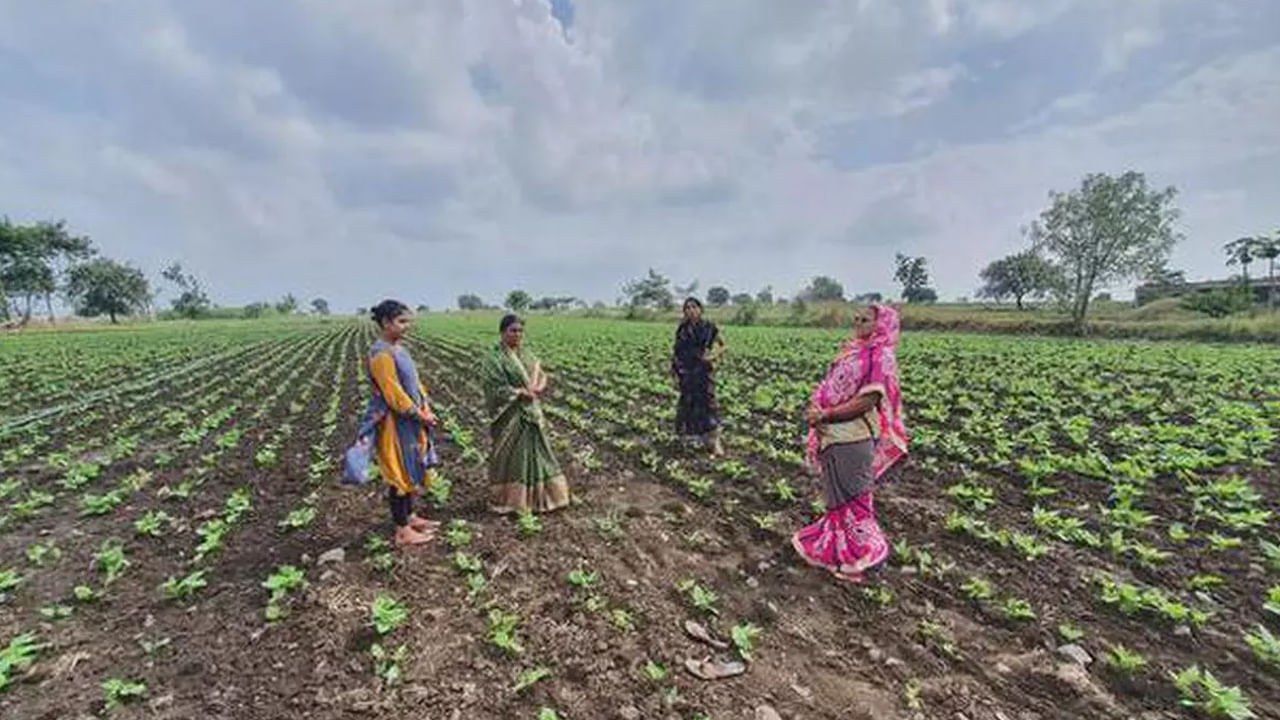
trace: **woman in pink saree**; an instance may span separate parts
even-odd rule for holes
[[[804,560],[845,580],[860,581],[864,572],[884,561],[889,554],[889,544],[877,521],[873,506],[873,490],[887,471],[907,454],[908,436],[903,420],[902,398],[897,376],[896,351],[900,333],[899,313],[889,306],[873,305],[854,314],[854,335],[833,361],[824,380],[814,388],[809,413],[808,464],[821,475],[827,512],[821,519],[795,533],[791,543]]]

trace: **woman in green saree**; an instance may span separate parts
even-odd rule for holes
[[[506,315],[500,322],[501,340],[485,360],[483,370],[486,399],[491,418],[490,431],[493,445],[488,459],[493,509],[500,513],[553,511],[569,504],[570,495],[567,482],[553,454],[546,434],[545,422],[538,398],[547,390],[548,379],[535,356],[523,347],[524,322],[515,315]]]

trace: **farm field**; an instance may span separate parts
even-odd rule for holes
[[[352,320],[158,325],[119,331],[49,332],[0,339],[0,717],[452,718],[749,718],[765,704],[785,718],[1083,718],[1280,717],[1280,457],[1280,353],[1264,347],[1068,341],[908,332],[899,355],[914,452],[876,499],[894,556],[862,585],[841,584],[804,565],[789,547],[789,534],[812,519],[820,493],[801,468],[801,410],[844,334],[808,329],[725,328],[730,351],[717,380],[729,458],[713,462],[673,438],[675,394],[666,375],[671,326],[532,316],[527,339],[553,376],[547,412],[556,449],[576,494],[574,506],[536,521],[493,517],[486,510],[487,427],[475,367],[497,338],[495,316],[421,317],[409,343],[447,430],[442,478],[430,495],[447,527],[432,548],[392,554],[382,488],[340,488],[335,470],[368,394],[360,363],[374,326]],[[744,677],[706,683],[684,672],[683,662],[712,652],[685,632],[684,622],[697,619],[749,662]]]

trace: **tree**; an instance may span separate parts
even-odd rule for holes
[[[67,231],[65,221],[39,222],[32,229],[45,264],[49,269],[47,274],[51,281],[44,283],[42,289],[45,300],[47,313],[50,321],[54,320],[52,297],[55,291],[57,279],[64,276],[71,264],[88,259],[95,253],[91,242],[88,237],[72,235]]]
[[[256,319],[261,317],[267,313],[271,308],[270,303],[260,301],[246,305],[242,310],[242,317],[246,319]]]
[[[938,294],[933,288],[927,287],[911,289],[910,291],[904,293],[904,300],[909,303],[918,304],[930,304],[938,302]]]
[[[1257,239],[1252,237],[1242,237],[1224,245],[1224,250],[1227,255],[1227,265],[1231,266],[1238,265],[1242,267],[1243,284],[1247,289],[1250,285],[1249,268],[1255,258],[1255,251],[1257,247]]]
[[[734,305],[741,306],[750,305],[754,303],[754,297],[748,293],[739,293],[734,295],[731,300]]]
[[[729,303],[731,299],[730,291],[726,288],[721,286],[716,286],[709,289],[706,298],[708,304],[714,307],[718,307],[723,306]]]
[[[298,310],[299,302],[292,293],[288,293],[275,304],[275,308],[277,312],[283,315],[292,315]]]
[[[884,302],[882,293],[877,292],[861,293],[855,297],[853,302],[860,304],[871,304]]]
[[[816,276],[811,281],[809,285],[801,294],[801,298],[807,302],[844,301],[844,290],[842,285],[832,278],[825,276]]]
[[[655,307],[662,310],[671,310],[676,304],[670,288],[670,281],[664,276],[650,268],[646,277],[628,282],[623,288],[623,292],[631,308],[648,307]]]
[[[425,304],[419,304],[416,308],[415,312],[421,314],[428,313],[430,310],[429,306]]]
[[[141,271],[131,266],[104,258],[99,258],[83,264],[71,267],[67,272],[65,295],[74,307],[77,314],[84,317],[96,317],[106,314],[114,324],[118,322],[118,316],[130,314],[146,308],[150,298],[150,287],[146,277]]]
[[[935,302],[938,294],[928,288],[929,280],[926,257],[911,257],[898,253],[895,257],[896,268],[895,273],[895,280],[903,286],[902,296],[908,303],[927,302]]]
[[[1024,309],[1024,298],[1043,298],[1060,286],[1060,274],[1055,266],[1047,261],[1034,250],[1027,250],[992,262],[979,273],[984,285],[979,291],[979,296],[1001,301],[1010,297],[1014,298],[1017,308]]]
[[[675,296],[682,299],[695,296],[700,285],[700,283],[696,278],[688,284],[683,286],[675,285],[673,291]]]
[[[9,303],[14,305],[13,313],[17,313],[19,301],[24,301],[23,325],[30,321],[33,298],[44,297],[50,322],[54,319],[52,297],[57,289],[58,279],[63,276],[71,263],[87,259],[93,255],[92,245],[87,237],[73,236],[67,230],[64,222],[40,222],[33,225],[17,225],[2,217],[0,221],[0,300],[0,308],[6,318],[10,316]]]
[[[1268,305],[1274,311],[1276,299],[1276,291],[1275,268],[1276,260],[1280,255],[1280,230],[1275,237],[1261,236],[1255,238],[1256,242],[1255,253],[1258,258],[1268,260]]]
[[[766,286],[757,293],[755,298],[757,303],[764,305],[770,305],[774,303],[774,298],[772,286]]]
[[[565,309],[581,302],[579,299],[571,296],[563,296],[557,297],[545,296],[533,302],[529,307],[534,310],[545,310],[556,311]]]
[[[1044,252],[1061,268],[1065,278],[1061,290],[1062,298],[1071,309],[1071,317],[1077,331],[1083,333],[1088,310],[1096,288],[1108,286],[1124,279],[1137,278],[1166,263],[1172,249],[1180,236],[1173,227],[1179,213],[1173,205],[1176,188],[1150,189],[1143,173],[1129,171],[1118,177],[1102,174],[1087,174],[1079,189],[1064,193],[1050,191],[1051,204],[1030,227],[1030,236],[1034,246]]]
[[[505,307],[515,312],[522,312],[528,309],[533,302],[532,298],[526,291],[517,289],[510,292],[507,296],[505,303]]]
[[[479,296],[472,294],[462,294],[457,299],[457,304],[460,310],[468,311],[483,310],[485,303]]]
[[[326,316],[330,315],[330,307],[328,301],[323,298],[316,298],[311,301],[311,305],[313,312],[317,315]]]
[[[163,278],[175,284],[181,291],[178,298],[174,299],[171,304],[175,312],[180,316],[194,319],[203,315],[210,309],[211,304],[198,279],[192,274],[184,273],[182,266],[175,262],[165,269],[162,273]]]

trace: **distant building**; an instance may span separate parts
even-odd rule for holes
[[[1155,300],[1167,297],[1180,297],[1193,294],[1241,288],[1243,283],[1237,279],[1230,280],[1217,280],[1176,284],[1149,284],[1139,286],[1135,291],[1135,299],[1138,305],[1144,305]],[[1272,283],[1266,278],[1250,279],[1250,288],[1257,303],[1266,303],[1269,297],[1268,293]],[[1280,276],[1274,282],[1278,299],[1280,299]]]

